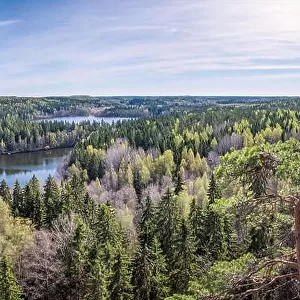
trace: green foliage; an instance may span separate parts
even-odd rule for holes
[[[8,258],[5,256],[1,258],[0,259],[0,299],[3,300],[20,300],[21,298],[22,293],[20,288],[17,283],[16,279],[14,275],[12,265]]]
[[[212,266],[207,274],[202,277],[199,283],[198,289],[200,295],[217,294],[224,291],[228,287],[230,287],[231,281],[234,275],[238,275],[239,273],[243,273],[248,267],[251,263],[252,265],[255,261],[255,257],[250,253],[248,253],[235,260],[229,261],[220,261],[216,263]]]

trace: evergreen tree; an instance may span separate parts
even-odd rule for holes
[[[85,293],[85,275],[87,252],[87,230],[86,226],[79,217],[76,221],[76,225],[74,231],[72,239],[71,239],[67,248],[66,259],[66,276],[68,280],[69,286],[69,291],[68,293],[69,299],[80,300]]]
[[[18,180],[16,180],[13,191],[13,197],[12,208],[12,212],[15,217],[18,216],[24,216],[25,212],[24,198],[23,191],[20,185]]]
[[[109,206],[104,204],[100,204],[97,209],[94,223],[92,226],[95,242],[99,248],[101,248],[102,261],[104,262],[109,273],[112,268],[114,260],[117,254],[117,251],[122,244],[123,248],[125,243],[126,244],[123,232],[119,223],[116,218],[114,210]]]
[[[177,201],[170,189],[168,189],[158,206],[157,216],[156,220],[158,237],[164,254],[169,262],[173,255],[173,245],[177,232],[179,224],[179,211]]]
[[[116,254],[115,261],[112,266],[112,275],[110,279],[109,289],[110,299],[113,300],[128,300],[132,299],[132,287],[130,282],[131,280],[131,275],[128,256],[127,257],[126,251],[122,250],[123,249],[118,249],[117,256]]]
[[[4,179],[1,181],[0,188],[0,196],[2,197],[3,201],[7,203],[11,208],[12,206],[12,197],[9,186],[7,184],[5,180]]]
[[[134,299],[137,300],[151,300],[150,296],[151,294],[151,267],[150,250],[146,244],[144,247],[140,248],[137,254],[134,265],[133,277],[134,293]]]
[[[150,246],[151,244],[152,246],[153,239],[155,235],[156,229],[155,222],[154,217],[155,219],[155,213],[154,209],[152,205],[152,202],[149,196],[146,199],[146,207],[143,213],[142,214],[140,225],[140,233],[139,238],[141,247],[143,247],[146,245]]]
[[[54,179],[51,175],[49,175],[45,184],[44,189],[44,196],[45,210],[46,218],[45,223],[46,221],[46,225],[49,229],[51,227],[52,223],[60,214],[62,210],[61,193],[58,185]]]
[[[228,254],[228,242],[229,238],[224,227],[225,223],[223,218],[215,211],[209,207],[205,214],[205,227],[206,238],[203,244],[204,246],[202,250],[203,255],[207,254],[207,249],[209,249],[208,253],[211,260],[215,261],[219,259],[225,259]]]
[[[177,196],[184,188],[184,185],[182,173],[179,171],[177,174],[175,189],[175,191],[174,191]]]
[[[84,222],[87,224],[93,224],[95,218],[96,210],[96,205],[94,199],[92,198],[91,197],[87,191],[82,202],[82,204],[80,208],[80,213],[82,217]]]
[[[33,208],[32,221],[36,226],[37,229],[39,229],[45,226],[46,221],[45,206],[43,198],[39,190],[37,192],[34,198]]]
[[[211,178],[209,184],[208,194],[209,204],[213,204],[215,201],[217,199],[221,197],[221,194],[218,187],[213,173],[212,172]]]
[[[196,204],[196,200],[193,198],[190,208],[189,219],[191,233],[194,238],[195,238],[196,254],[199,255],[205,255],[210,250],[207,247],[206,217],[205,214],[201,208]]]
[[[0,261],[0,300],[21,300],[21,297],[22,293],[20,288],[17,283],[16,279],[14,275],[13,270],[11,263],[8,259],[7,257],[2,257]]]
[[[100,258],[99,250],[94,246],[91,250],[88,257],[88,262],[86,284],[86,292],[84,298],[86,300],[107,300],[108,298],[107,284],[108,286],[106,270]]]
[[[175,251],[172,266],[172,270],[170,276],[170,281],[173,293],[188,294],[188,290],[189,284],[191,280],[195,279],[196,274],[197,270],[195,250],[196,250],[193,236],[190,233],[187,222],[183,219],[182,219],[179,233],[175,242]]]
[[[140,171],[136,169],[135,169],[133,173],[133,186],[135,190],[138,200],[139,204],[141,202],[142,198],[142,187]]]
[[[150,300],[161,300],[168,296],[169,292],[168,282],[167,269],[165,258],[163,254],[157,237],[154,237],[151,247],[150,252],[151,270],[150,287],[151,285],[150,296]]]

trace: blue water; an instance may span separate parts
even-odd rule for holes
[[[129,118],[109,117],[96,117],[91,115],[89,116],[74,116],[58,117],[54,118],[44,119],[38,120],[41,121],[62,121],[70,123],[74,122],[77,124],[78,124],[85,121],[95,122],[99,123],[104,122],[110,124],[111,124],[114,122],[131,119]]]
[[[65,157],[70,153],[71,149],[69,148],[64,148],[62,149],[55,149],[51,150],[34,152],[26,153],[21,153],[9,155],[4,155],[0,156],[0,180],[5,179],[8,185],[13,186],[17,179],[23,187],[32,177],[34,175],[38,178],[42,185],[50,174],[54,177],[58,175],[56,170],[61,167],[63,163]]]

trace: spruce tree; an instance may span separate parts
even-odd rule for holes
[[[173,255],[174,250],[173,245],[177,232],[179,224],[179,211],[177,201],[170,189],[168,189],[166,193],[163,197],[158,206],[156,221],[157,227],[157,232],[158,236],[163,252],[166,257],[167,261],[169,262]]]
[[[183,192],[184,187],[184,183],[182,173],[179,171],[177,174],[176,182],[175,191],[174,191],[177,196],[182,190]]]
[[[220,194],[219,187],[217,185],[214,174],[212,172],[211,178],[209,184],[208,194],[209,204],[213,204],[215,201],[217,199],[221,197],[221,192]]]
[[[45,184],[44,189],[44,196],[45,210],[46,218],[45,223],[46,221],[46,225],[49,229],[51,227],[52,223],[60,214],[62,210],[62,206],[61,195],[60,190],[58,185],[54,179],[51,175],[49,175]]]
[[[95,218],[96,210],[96,205],[94,199],[92,198],[91,197],[87,191],[83,199],[82,204],[80,208],[80,213],[82,217],[84,222],[87,224],[93,224]]]
[[[151,300],[150,296],[151,294],[151,263],[150,254],[151,256],[150,250],[147,245],[143,245],[145,246],[141,248],[138,250],[134,264],[133,278],[134,292],[134,299],[137,300]]]
[[[109,288],[110,300],[128,300],[132,299],[133,294],[132,296],[131,275],[129,259],[126,253],[125,249],[118,249],[114,262],[112,266],[112,274],[110,280]]]
[[[154,237],[150,250],[151,271],[150,284],[151,288],[150,293],[150,300],[161,300],[168,296],[169,292],[168,282],[167,269],[167,265],[163,254],[157,237]]]
[[[87,230],[86,226],[83,221],[79,218],[77,218],[75,227],[73,235],[66,250],[66,277],[68,281],[69,287],[69,299],[79,300],[84,296],[85,292],[84,288],[85,286],[85,275],[87,252]]]
[[[155,213],[154,208],[152,204],[151,198],[148,196],[146,199],[146,206],[144,212],[142,213],[140,225],[140,233],[139,238],[141,247],[143,247],[146,245],[150,246],[151,244],[152,246],[153,239],[155,235],[156,231],[155,220]]]
[[[86,290],[84,298],[86,300],[108,300],[108,290],[107,292],[108,279],[107,272],[103,263],[100,258],[99,249],[94,245],[90,251],[88,257],[88,264],[86,272],[87,273],[86,278]]]
[[[22,293],[20,288],[17,283],[17,281],[14,275],[13,270],[11,263],[7,257],[2,257],[0,261],[0,300],[21,300],[21,297]]]
[[[34,199],[33,208],[32,221],[36,226],[37,229],[39,229],[45,226],[46,220],[45,207],[44,200],[40,192],[41,191],[37,191],[35,196]]]
[[[11,208],[12,206],[12,197],[9,186],[7,184],[5,180],[4,179],[1,181],[0,188],[0,196],[2,197],[3,201],[7,203]]]
[[[20,185],[18,180],[16,180],[13,191],[13,195],[12,210],[14,217],[20,216],[24,216],[25,212],[24,203],[24,198],[23,191]]]
[[[170,283],[172,288],[172,292],[182,294],[188,294],[189,283],[195,278],[197,270],[197,259],[195,253],[195,242],[193,237],[191,234],[187,221],[184,219],[182,219],[180,229],[178,233],[177,238],[175,242],[175,251],[172,266],[172,270],[170,276]]]

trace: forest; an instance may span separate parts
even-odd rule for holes
[[[24,187],[17,180],[11,188],[3,179],[0,188],[0,300],[65,300],[122,300],[275,299],[300,299],[300,127],[299,98],[227,97],[118,97],[110,98],[74,97],[66,99],[57,97],[32,100],[7,98],[1,99],[0,154],[52,147],[74,146],[61,180],[50,176],[43,185],[35,175]],[[53,122],[49,121],[36,122],[36,118],[55,115],[64,99],[68,105],[59,109],[71,114],[79,111],[92,112],[106,111],[107,115],[121,116],[124,111],[143,111],[143,114],[131,114],[139,118],[111,124]],[[15,113],[9,111],[15,104]]]

